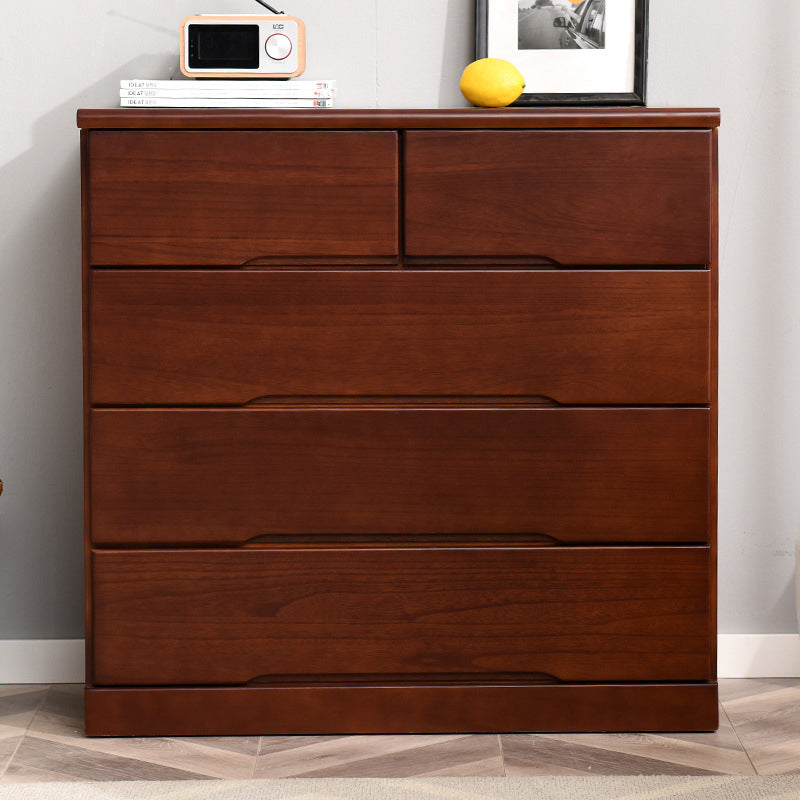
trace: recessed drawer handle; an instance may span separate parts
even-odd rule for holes
[[[288,535],[272,534],[260,534],[242,541],[239,545],[243,548],[261,548],[265,546],[284,548],[288,546],[317,548],[324,547],[340,548],[345,546],[351,548],[390,547],[430,547],[434,546],[474,548],[483,547],[497,548],[498,546],[515,547],[565,547],[566,543],[551,535],[535,533],[523,534],[427,534],[354,534],[346,536],[340,534],[335,537],[325,534]]]
[[[343,267],[394,268],[398,266],[399,260],[396,255],[376,256],[294,256],[290,257],[272,254],[253,257],[239,263],[238,268],[244,270],[260,270],[264,268],[275,269],[301,269],[305,268],[324,269],[335,269]]]
[[[528,255],[506,256],[444,256],[411,255],[405,254],[402,266],[409,268],[444,269],[456,271],[461,269],[482,268],[508,268],[531,269],[535,268],[546,269],[561,269],[576,268],[574,263],[565,263],[549,256],[532,254]]]
[[[556,259],[548,256],[540,255],[534,255],[530,257],[532,263],[538,263],[549,264],[555,267],[561,268],[565,266],[562,263]]]
[[[554,406],[558,406],[562,405],[558,400],[546,395],[536,395],[520,399],[527,405]]]
[[[335,685],[353,685],[366,684],[371,685],[383,683],[420,685],[420,683],[439,684],[486,682],[515,682],[527,684],[561,684],[565,682],[549,672],[527,672],[525,673],[494,673],[488,675],[481,673],[472,674],[468,673],[441,674],[433,673],[408,674],[344,675],[278,675],[268,674],[257,676],[248,681],[243,685],[296,685],[329,683]]]
[[[268,256],[257,256],[244,261],[240,263],[240,268],[257,267],[269,265],[271,260]]]
[[[263,395],[244,402],[241,407],[260,406],[293,405],[372,406],[400,406],[418,408],[440,407],[451,408],[468,405],[485,404],[497,406],[538,406],[557,407],[563,404],[548,395],[512,396],[415,396],[411,397],[389,396],[289,396]]]

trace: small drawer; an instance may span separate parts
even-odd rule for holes
[[[256,682],[277,684],[287,679],[367,682],[390,677],[394,680],[437,680],[671,681],[710,680],[709,553],[707,548],[351,548],[184,551],[97,551],[93,552],[94,685],[226,685]]]
[[[564,265],[707,265],[711,261],[712,131],[540,131],[411,131],[406,134],[405,165],[405,245],[409,260],[462,259],[549,260]]]
[[[94,404],[155,405],[245,404],[262,397],[481,397],[545,397],[562,404],[707,404],[709,400],[709,329],[710,275],[707,271],[377,270],[320,271],[308,270],[225,271],[95,270],[91,276],[90,319],[90,395]]]
[[[394,536],[400,541],[420,536],[435,542],[445,536],[523,535],[567,542],[705,542],[708,538],[708,474],[709,412],[705,409],[274,408],[235,410],[93,410],[90,432],[92,539],[95,546],[241,544],[253,539],[268,541],[283,536]]]
[[[398,256],[398,136],[395,132],[153,131],[97,131],[90,133],[88,174],[90,227],[89,260],[94,266],[123,265],[240,265],[256,259],[277,260],[321,257],[355,259]]]

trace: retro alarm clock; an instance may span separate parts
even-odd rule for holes
[[[260,15],[214,15],[206,14],[187,17],[181,24],[180,67],[185,76],[195,78],[238,79],[243,78],[266,79],[289,79],[302,74],[305,68],[305,26],[301,20],[278,11],[262,0],[256,0],[274,14],[270,16]]]

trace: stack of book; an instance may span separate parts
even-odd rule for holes
[[[166,80],[133,79],[120,81],[120,106],[125,107],[199,108],[333,108],[336,91],[336,82],[332,80],[315,81],[307,80],[295,80],[284,82],[264,80]]]

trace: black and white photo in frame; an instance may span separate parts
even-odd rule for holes
[[[476,58],[491,57],[511,61],[526,79],[526,91],[513,105],[645,105],[648,0],[476,0]]]

